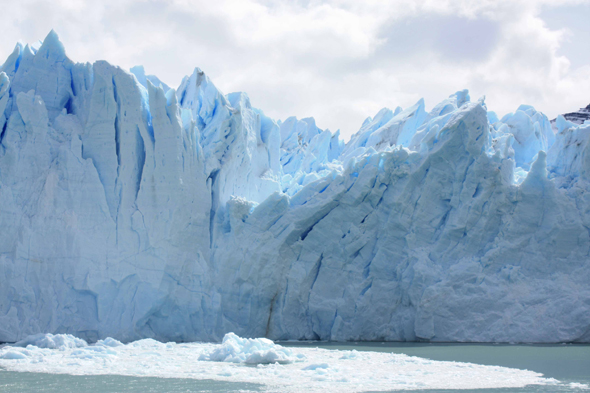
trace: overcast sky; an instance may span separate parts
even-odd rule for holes
[[[17,41],[32,43],[44,38],[52,28],[58,33],[70,58],[80,63],[103,59],[127,69],[138,64],[174,88],[197,66],[206,72],[223,92],[246,91],[254,105],[275,119],[314,116],[320,128],[341,129],[345,139],[358,130],[363,120],[383,107],[408,107],[424,96],[428,110],[441,100],[458,90],[469,88],[473,100],[485,95],[488,108],[501,115],[515,110],[522,103],[531,104],[551,117],[590,104],[590,1],[480,0],[437,0],[427,1],[391,0],[280,1],[276,0],[148,0],[96,0],[2,1],[2,22],[0,26],[0,59],[6,59]]]

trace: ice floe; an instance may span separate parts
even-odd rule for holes
[[[26,348],[11,346],[0,347],[0,366],[6,370],[79,375],[99,375],[108,374],[170,378],[186,378],[255,383],[264,384],[264,391],[279,392],[343,392],[444,389],[516,388],[528,385],[562,385],[558,380],[544,377],[537,372],[496,366],[487,366],[460,362],[438,361],[398,354],[379,352],[347,351],[297,347],[286,348],[266,339],[244,339],[230,333],[226,336],[221,344],[199,343],[162,343],[149,339],[141,340],[124,345],[105,346],[105,342],[115,342],[108,339],[96,344],[77,348],[63,346],[58,349],[40,348],[30,344]],[[582,389],[583,384],[576,384]]]

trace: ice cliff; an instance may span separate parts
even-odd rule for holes
[[[384,109],[366,121],[346,145],[337,134],[319,128],[312,118],[274,121],[252,106],[246,93],[222,94],[199,68],[174,90],[137,67],[128,72],[102,61],[83,64],[71,62],[54,31],[37,47],[17,45],[0,70],[0,341],[15,342],[36,333],[67,333],[91,341],[111,337],[126,341],[149,337],[161,340],[219,340],[230,330],[242,336],[278,339],[473,341],[531,342],[590,341],[590,125],[558,120],[556,134],[546,116],[527,105],[501,118],[488,111],[483,100],[472,102],[466,90],[457,92],[428,112],[422,99],[409,109]]]

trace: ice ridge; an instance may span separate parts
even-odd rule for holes
[[[423,99],[407,109],[382,109],[345,144],[338,133],[320,129],[312,118],[275,121],[253,106],[245,93],[223,94],[202,70],[196,68],[175,91],[137,66],[129,72],[104,62],[72,63],[53,30],[39,48],[18,44],[0,69],[0,341],[14,342],[38,333],[70,334],[90,342],[112,337],[125,342],[145,338],[181,341],[219,341],[226,333],[275,339],[476,341],[483,342],[589,342],[590,330],[590,125],[558,119],[555,131],[545,115],[526,105],[501,118],[487,109],[484,99],[472,102],[466,90],[456,92],[428,112]]]

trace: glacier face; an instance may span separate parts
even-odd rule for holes
[[[411,108],[383,109],[373,118],[368,118],[346,145],[337,134],[318,128],[312,118],[276,122],[251,105],[246,93],[222,94],[199,68],[185,78],[175,91],[137,66],[129,73],[102,61],[91,64],[72,63],[54,31],[50,33],[39,48],[18,44],[0,71],[0,341],[14,342],[36,333],[67,333],[92,341],[112,336],[124,342],[146,337],[176,341],[219,340],[230,330],[242,336],[278,339],[477,341],[528,342],[590,341],[590,124],[576,125],[558,118],[556,135],[545,115],[526,105],[500,119],[480,100],[472,103],[467,91],[459,91],[427,112],[422,99]]]

